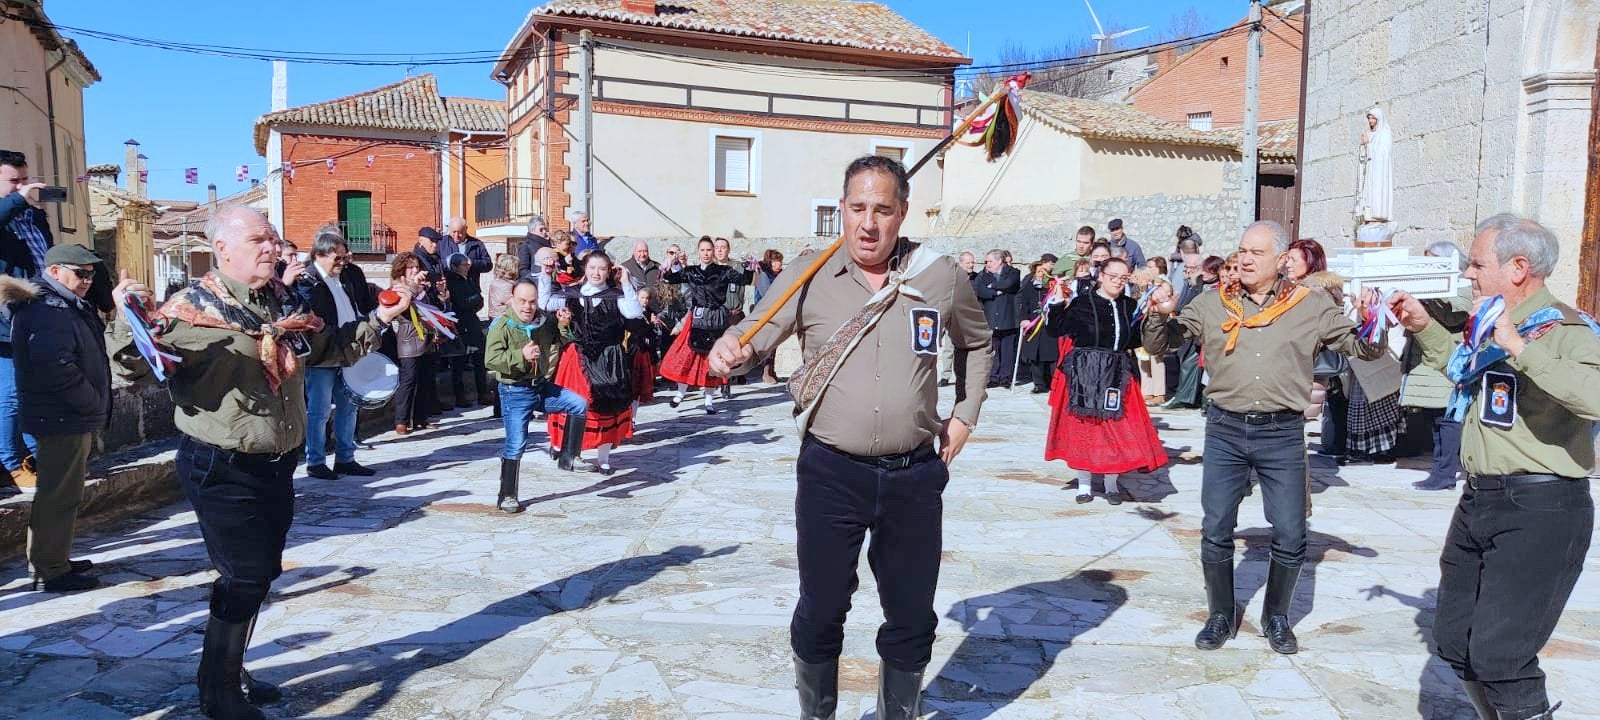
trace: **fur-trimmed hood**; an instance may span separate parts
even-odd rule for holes
[[[36,299],[42,291],[40,287],[31,281],[7,275],[0,275],[0,304],[6,305],[30,302]]]

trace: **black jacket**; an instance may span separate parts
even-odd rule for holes
[[[477,283],[454,272],[447,272],[446,277],[450,298],[450,309],[457,317],[456,331],[461,340],[469,347],[481,349],[485,347],[485,335],[483,325],[478,315],[484,305],[482,291]]]
[[[111,408],[111,376],[104,336],[105,327],[91,302],[75,297],[48,278],[36,284],[8,277],[0,279],[0,301],[12,303],[15,362],[19,369],[26,369],[26,382],[18,382],[19,415],[23,432],[39,435],[63,435],[96,432],[108,425]]]
[[[1131,319],[1138,303],[1125,295],[1115,299],[1116,311],[1112,311],[1112,303],[1097,292],[1090,292],[1078,296],[1065,305],[1052,305],[1047,315],[1047,330],[1053,335],[1071,337],[1074,347],[1095,348],[1122,351],[1132,350],[1142,345],[1141,334]]]
[[[1044,331],[1044,327],[1036,330],[1030,329],[1029,337],[1023,337],[1020,348],[1022,362],[1056,362],[1059,358],[1057,338]],[[1048,287],[1048,279],[1045,285],[1039,286],[1032,277],[1022,281],[1021,290],[1018,296],[1022,319],[1026,320],[1038,317],[1042,314],[1041,304]]]
[[[992,330],[999,331],[1017,330],[1019,326],[1017,295],[1021,288],[1020,270],[1008,265],[1002,268],[999,273],[991,273],[986,270],[978,273],[972,282],[975,294],[984,307],[985,315]]]
[[[475,237],[468,235],[462,241],[458,243],[456,252],[463,254],[470,261],[469,279],[474,286],[479,285],[481,275],[493,270],[493,261],[484,243]],[[448,262],[448,258],[443,259]]]
[[[521,272],[525,275],[531,274],[535,268],[534,256],[540,248],[553,247],[551,241],[546,237],[530,234],[516,247],[516,252],[520,265]]]
[[[355,319],[341,327],[338,322],[338,311],[332,293],[316,266],[309,267],[297,278],[294,289],[329,329],[337,328],[337,333],[329,333],[324,342],[313,343],[313,354],[307,361],[308,367],[347,367],[360,358],[361,352],[354,346],[358,327],[377,306],[362,271],[353,265],[347,265],[340,276],[340,283],[351,304]]]

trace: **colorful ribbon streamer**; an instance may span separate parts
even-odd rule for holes
[[[420,317],[421,321],[447,338],[453,339],[457,337],[454,331],[457,321],[455,314],[445,312],[438,308],[423,302],[413,302],[413,308]]]
[[[157,334],[152,328],[143,310],[137,305],[134,298],[126,298],[119,311],[124,321],[128,325],[137,351],[150,367],[158,382],[165,382],[174,365],[181,361],[180,357],[161,351],[156,343]]]

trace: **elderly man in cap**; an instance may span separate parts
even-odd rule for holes
[[[1124,232],[1122,219],[1118,218],[1110,221],[1107,226],[1113,248],[1121,248],[1126,251],[1128,260],[1133,268],[1143,268],[1146,264],[1146,256],[1141,246]]]
[[[36,438],[38,485],[29,521],[27,555],[34,572],[34,590],[42,583],[48,592],[80,591],[98,586],[98,580],[87,573],[93,563],[69,560],[77,510],[83,494],[87,464],[95,433],[106,426],[110,412],[111,375],[105,353],[104,326],[94,306],[86,299],[101,259],[83,245],[65,244],[52,247],[44,254],[44,272],[36,283],[0,275],[0,300],[13,305],[12,335],[17,366],[26,369],[26,382],[19,385],[21,429]]]
[[[446,246],[446,239],[435,229],[431,227],[421,227],[418,232],[418,237],[413,252],[418,258],[422,270],[430,275],[430,280],[435,281],[441,279],[446,268],[444,262],[454,251],[452,242],[448,250]]]

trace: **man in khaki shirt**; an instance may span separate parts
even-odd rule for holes
[[[876,638],[881,663],[877,718],[884,720],[917,718],[923,671],[930,659],[937,617],[932,607],[942,547],[942,492],[949,479],[948,468],[978,420],[989,369],[990,330],[965,273],[951,259],[905,241],[898,233],[908,210],[909,182],[905,169],[895,160],[870,155],[853,162],[845,174],[843,246],[746,347],[738,337],[757,322],[752,318],[729,330],[708,355],[714,373],[731,374],[775,349],[789,334],[800,333],[805,360],[789,382],[804,440],[797,464],[796,525],[800,596],[790,628],[803,718],[832,719],[836,710],[838,662],[860,548],[868,529],[873,537],[867,555],[878,583],[885,621]],[[940,418],[937,411],[939,337],[949,335],[968,384],[950,419]],[[804,256],[778,277],[753,314],[759,317],[794,284],[810,264]]]
[[[1385,351],[1382,345],[1363,342],[1355,334],[1356,326],[1325,292],[1291,284],[1277,274],[1289,241],[1280,224],[1266,220],[1247,227],[1239,243],[1240,287],[1203,293],[1170,320],[1175,303],[1169,284],[1156,289],[1144,327],[1145,349],[1155,357],[1188,337],[1198,340],[1211,381],[1207,387],[1202,498],[1203,512],[1201,556],[1209,610],[1208,620],[1194,641],[1201,650],[1217,649],[1236,634],[1243,617],[1234,597],[1234,534],[1238,513],[1252,470],[1260,480],[1266,517],[1272,527],[1271,556],[1260,628],[1275,652],[1296,653],[1299,646],[1287,616],[1306,548],[1306,459],[1303,412],[1310,404],[1314,355],[1320,347],[1371,360]]]
[[[261,213],[238,205],[220,208],[207,226],[218,268],[190,288],[168,299],[155,322],[157,348],[178,358],[166,382],[175,404],[174,420],[181,433],[175,464],[176,476],[194,510],[206,548],[219,574],[211,589],[210,612],[197,679],[202,713],[216,718],[263,718],[253,704],[278,699],[278,688],[252,680],[242,669],[243,656],[260,607],[281,570],[282,555],[293,513],[293,474],[305,437],[306,411],[304,353],[339,328],[324,327],[300,305],[299,297],[274,276],[280,245],[275,231]],[[120,318],[108,331],[113,370],[128,380],[140,380],[151,372],[146,360],[135,351],[128,326]],[[112,293],[119,309],[129,303],[154,311],[151,291],[125,274]],[[378,309],[366,321],[374,333],[409,307],[409,297],[399,288],[400,303]],[[262,354],[263,326],[269,325],[280,352]]]
[[[1433,631],[1439,657],[1454,669],[1482,719],[1517,720],[1553,717],[1537,655],[1550,637],[1582,571],[1593,533],[1594,509],[1588,476],[1594,460],[1593,426],[1600,417],[1600,331],[1593,319],[1556,300],[1544,283],[1558,262],[1559,243],[1553,233],[1533,220],[1502,213],[1479,224],[1464,276],[1472,281],[1477,315],[1486,300],[1499,295],[1506,307],[1477,351],[1459,347],[1453,336],[1430,319],[1421,303],[1402,292],[1390,300],[1402,323],[1424,347],[1424,362],[1445,373],[1457,385],[1451,406],[1460,410],[1462,465],[1468,476],[1442,550],[1437,610]]]

